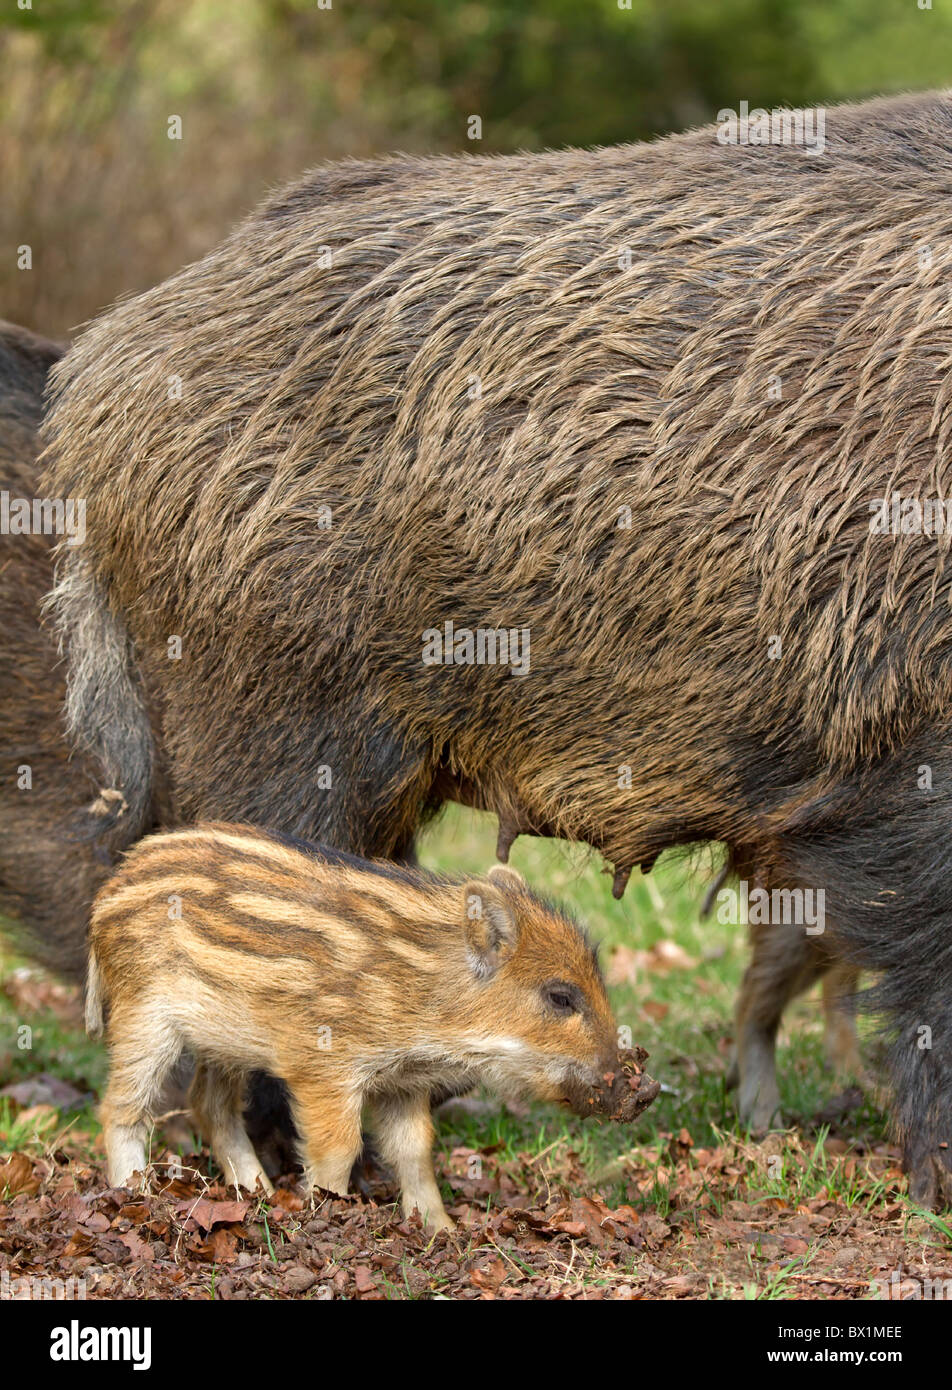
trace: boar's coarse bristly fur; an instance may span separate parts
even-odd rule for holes
[[[518,828],[589,841],[623,874],[671,844],[720,839],[775,886],[824,888],[831,939],[855,963],[884,973],[878,998],[892,1022],[897,1111],[918,1198],[933,1200],[952,1157],[952,1046],[952,616],[947,536],[871,535],[871,503],[887,495],[952,497],[951,98],[940,93],[829,111],[823,155],[788,146],[722,146],[712,127],[649,145],[497,158],[405,158],[317,171],[272,199],[206,258],[94,323],[56,373],[51,489],[89,498],[83,606],[68,603],[76,556],[63,561],[64,609],[81,743],[96,748],[97,726],[139,735],[101,751],[137,822],[148,793],[148,740],[131,677],[85,695],[99,663],[116,665],[108,614],[123,616],[149,688],[162,701],[177,811],[249,819],[371,853],[399,854],[425,815],[450,795],[500,812],[507,841]],[[530,630],[531,666],[423,664],[424,631],[454,626]],[[182,660],[166,657],[171,636],[182,638]]]
[[[20,935],[20,944],[64,976],[82,980],[85,969],[85,928],[90,901],[108,871],[108,859],[101,846],[77,841],[72,824],[95,795],[98,784],[79,758],[71,757],[64,726],[65,668],[58,660],[55,638],[40,627],[40,605],[53,580],[53,534],[0,534],[0,911]],[[0,489],[14,499],[37,497],[37,439],[48,372],[65,348],[11,324],[0,322]]]

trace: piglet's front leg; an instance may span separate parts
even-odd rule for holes
[[[375,1098],[372,1105],[373,1125],[381,1155],[386,1163],[393,1168],[401,1190],[402,1210],[407,1217],[417,1208],[429,1230],[453,1229],[453,1222],[445,1211],[435,1176],[432,1159],[434,1132],[431,1118],[430,1098],[427,1094],[418,1097],[396,1096]]]

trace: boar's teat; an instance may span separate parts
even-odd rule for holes
[[[623,896],[627,886],[633,866],[631,865],[617,867],[613,876],[612,895],[616,900],[620,900]]]

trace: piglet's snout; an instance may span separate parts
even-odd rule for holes
[[[575,1112],[584,1115],[602,1115],[619,1122],[630,1122],[647,1109],[660,1092],[660,1085],[643,1068],[648,1055],[642,1048],[620,1050],[597,1076],[584,1078],[578,1076],[571,1078],[566,1088],[565,1098]]]

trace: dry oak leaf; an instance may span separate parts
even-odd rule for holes
[[[133,1259],[150,1262],[154,1261],[155,1253],[150,1245],[146,1242],[135,1232],[129,1232],[119,1235],[119,1240],[125,1245]]]
[[[24,1153],[14,1152],[8,1160],[0,1165],[0,1197],[6,1192],[10,1197],[19,1194],[33,1195],[38,1192],[40,1184],[33,1176],[32,1162]]]
[[[220,1226],[203,1240],[193,1235],[187,1243],[188,1249],[200,1260],[206,1263],[220,1264],[228,1264],[234,1261],[237,1251],[237,1236],[224,1226]]]
[[[470,1283],[485,1293],[495,1294],[503,1283],[506,1277],[506,1269],[501,1259],[497,1258],[474,1270],[470,1274]]]
[[[227,1225],[242,1222],[250,1206],[249,1201],[211,1201],[200,1197],[196,1202],[183,1204],[179,1210],[189,1218],[184,1222],[186,1231],[198,1229],[210,1232],[215,1225]]]

